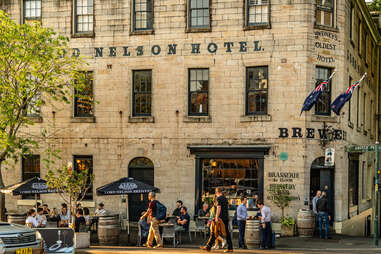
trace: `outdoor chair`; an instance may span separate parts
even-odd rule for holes
[[[196,219],[195,224],[194,232],[195,234],[195,238],[198,231],[199,232],[204,234],[204,238],[206,238],[207,230],[207,225],[205,224],[205,220],[202,220]],[[190,226],[191,228],[191,225]]]
[[[173,246],[175,249],[176,245],[176,234],[174,226],[170,226],[172,227],[163,227],[162,230],[162,236],[161,236],[163,240],[167,238],[172,239],[173,239]]]
[[[181,245],[182,241],[182,235],[183,233],[188,234],[188,235],[190,242],[192,241],[191,230],[192,232],[191,227],[192,229],[191,225],[192,221],[190,221],[189,230],[187,231],[185,231],[183,227],[178,225],[175,225],[175,231],[178,235],[179,242]],[[194,221],[193,222],[194,224]]]

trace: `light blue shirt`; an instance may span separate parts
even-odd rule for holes
[[[317,202],[319,198],[318,196],[315,196],[312,201],[313,209],[314,214],[317,214],[317,207],[316,209]]]
[[[242,221],[246,220],[248,216],[247,209],[245,205],[244,204],[240,204],[237,209],[237,220]]]

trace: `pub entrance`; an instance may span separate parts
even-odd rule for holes
[[[328,167],[324,165],[325,157],[319,157],[312,162],[310,176],[310,200],[312,205],[312,198],[316,195],[317,190],[321,190],[326,192],[329,203],[330,213],[333,221],[334,217],[334,213],[335,209],[334,204],[334,167]]]

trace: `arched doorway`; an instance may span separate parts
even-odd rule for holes
[[[154,186],[154,166],[151,160],[147,158],[143,157],[137,157],[130,161],[128,168],[128,176],[152,186]],[[142,211],[147,209],[149,201],[148,200],[148,194],[144,194],[140,195],[136,194],[136,195],[128,195],[128,201],[129,217],[131,221],[138,221],[141,215]]]
[[[313,161],[311,165],[310,180],[310,201],[315,195],[317,190],[326,191],[329,202],[330,213],[333,219],[335,213],[334,212],[334,167],[328,167],[324,165],[325,157],[318,157]]]

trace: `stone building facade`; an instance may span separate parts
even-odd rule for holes
[[[95,175],[93,191],[85,205],[92,206],[103,201],[108,210],[124,214],[127,206],[121,197],[97,197],[96,188],[122,177],[131,176],[152,184],[160,189],[159,199],[171,210],[175,207],[175,201],[181,198],[192,216],[203,200],[209,200],[216,186],[225,186],[232,205],[236,204],[238,196],[243,193],[255,199],[258,194],[271,208],[275,219],[279,218],[281,212],[271,201],[269,190],[277,186],[289,189],[296,198],[286,210],[286,215],[295,216],[299,208],[309,208],[314,191],[320,188],[328,188],[335,228],[340,233],[364,234],[365,217],[371,213],[375,156],[371,153],[346,152],[345,147],[351,145],[374,144],[378,137],[377,117],[378,112],[379,70],[378,48],[380,36],[364,3],[359,0],[319,0],[315,1],[295,0],[151,0],[6,0],[2,6],[18,23],[36,20],[62,34],[69,36],[73,54],[85,57],[92,77],[92,91],[96,104],[75,101],[70,105],[45,106],[35,115],[36,123],[29,131],[38,133],[43,127],[56,134],[49,143],[62,150],[63,161],[78,161],[78,168],[91,167]],[[42,163],[44,154],[30,159],[25,159],[6,173],[6,184],[12,184],[37,174],[44,178],[46,169]],[[335,71],[335,75],[317,105],[308,112],[300,114],[304,99],[315,87],[317,80],[326,80]],[[351,84],[360,79],[364,72],[368,74],[338,117],[329,108],[329,104]],[[8,210],[24,209],[28,202],[18,197],[7,196]],[[130,215],[142,208],[145,197],[129,197]],[[325,148],[334,148],[334,166],[326,167],[324,163]],[[42,195],[41,200],[53,207],[58,207],[60,202],[56,195]]]

